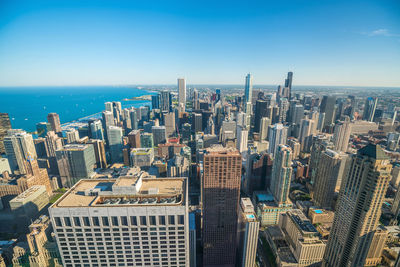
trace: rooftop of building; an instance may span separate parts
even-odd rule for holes
[[[28,189],[21,193],[10,201],[11,202],[18,202],[23,201],[28,198],[32,196],[34,194],[41,191],[43,192],[47,192],[46,189],[47,188],[43,185],[35,185],[28,188]]]
[[[65,207],[98,207],[143,205],[181,205],[184,198],[185,186],[185,178],[168,178],[144,179],[140,177],[121,177],[117,179],[83,179],[78,182],[57,201],[50,208]]]
[[[369,143],[364,147],[357,151],[359,155],[364,155],[373,158],[377,160],[385,160],[390,159],[386,154],[382,147],[379,145],[371,143]]]
[[[226,154],[231,155],[241,155],[235,147],[224,147],[221,145],[214,145],[210,147],[205,149],[206,154],[208,154],[219,155],[217,154],[224,155]]]
[[[59,150],[77,151],[81,151],[84,150],[89,146],[85,144],[68,144],[64,146],[63,147],[63,148]]]
[[[314,234],[318,233],[318,232],[311,222],[305,215],[302,211],[297,209],[292,209],[294,210],[289,211],[286,213],[292,220],[298,228],[302,233],[303,234]]]

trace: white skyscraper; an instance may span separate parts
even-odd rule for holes
[[[292,166],[291,168],[292,160],[292,152],[290,147],[286,145],[278,145],[272,171],[271,180],[270,190],[274,197],[275,201],[279,206],[288,202],[289,191],[292,173]]]
[[[186,101],[186,83],[184,78],[178,78],[178,88],[179,102],[178,100],[180,111],[183,112],[185,111]]]
[[[248,129],[242,126],[239,126],[238,124],[237,129],[237,148],[239,151],[241,153],[248,150]]]
[[[269,126],[271,123],[271,119],[267,117],[263,117],[261,120],[260,131],[260,140],[265,140],[267,139]]]
[[[278,123],[269,127],[268,139],[269,143],[269,148],[268,153],[270,153],[274,158],[275,156],[276,152],[280,144],[286,144],[287,142],[288,127],[284,126],[283,125],[283,124]]]
[[[348,120],[336,124],[334,130],[333,140],[336,152],[337,151],[347,152],[349,144],[349,142],[351,131],[351,124],[348,118],[346,119]]]
[[[117,179],[82,179],[49,208],[50,217],[53,225],[57,243],[64,266],[180,266],[184,267],[189,266],[189,228],[187,178],[159,178],[155,179],[147,178],[135,174]]]
[[[316,122],[314,120],[310,119],[302,119],[301,122],[300,128],[299,141],[301,146],[301,150],[305,152],[309,152],[312,142],[312,136],[316,134],[315,129]]]
[[[247,75],[245,79],[245,99],[244,103],[248,103],[249,101],[251,104],[252,98],[252,76],[249,72]]]

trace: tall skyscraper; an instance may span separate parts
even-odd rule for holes
[[[89,124],[90,132],[90,137],[93,139],[104,140],[104,135],[101,121],[99,120],[94,120]]]
[[[113,112],[113,103],[111,102],[107,102],[103,103],[105,104],[105,111]]]
[[[318,167],[320,164],[321,155],[326,149],[330,149],[332,150],[334,149],[334,145],[326,135],[320,134],[321,135],[314,136],[312,139],[312,145],[311,150],[310,163],[309,167],[311,171],[311,180],[310,182],[313,186],[315,182],[318,177],[317,176],[317,171]]]
[[[164,123],[166,131],[166,135],[167,137],[171,137],[175,135],[176,129],[175,114],[172,112],[168,112],[170,113],[164,113]]]
[[[186,83],[184,78],[178,78],[177,83],[178,81],[178,103],[179,109],[182,113],[183,112],[185,111],[186,103]]]
[[[272,171],[271,180],[270,190],[274,197],[276,203],[280,206],[286,204],[288,201],[289,192],[292,173],[292,166],[291,168],[292,160],[292,152],[290,147],[285,145],[278,145],[275,158],[273,165]]]
[[[266,140],[268,136],[268,132],[269,126],[271,123],[271,122],[270,118],[266,117],[264,117],[261,119],[260,132],[260,140]]]
[[[257,100],[256,103],[256,108],[254,116],[255,116],[254,121],[254,132],[260,132],[261,119],[264,117],[267,117],[267,112],[268,102],[264,100]]]
[[[130,111],[130,113],[131,127],[132,130],[137,130],[138,128],[138,118],[136,109],[132,108]]]
[[[333,139],[335,150],[338,151],[347,152],[349,144],[350,137],[351,131],[351,124],[348,117],[345,121],[337,123],[335,126],[334,131]]]
[[[68,144],[75,143],[80,140],[79,134],[78,130],[74,128],[71,128],[69,129],[65,132],[67,140],[67,142]]]
[[[123,135],[122,128],[120,127],[115,126],[111,126],[109,127],[108,128],[108,143],[111,156],[111,162],[114,163],[122,162],[123,160],[123,156],[122,152],[123,146],[123,140],[122,142]]]
[[[59,115],[56,113],[49,113],[47,117],[47,119],[50,124],[53,131],[58,134],[62,132],[60,121]]]
[[[157,146],[160,144],[165,143],[167,138],[166,135],[166,127],[164,126],[152,126],[152,130],[154,145]]]
[[[369,144],[353,155],[346,169],[346,173],[341,186],[333,223],[324,257],[324,266],[331,267],[335,266],[339,267],[348,266],[363,266],[370,251],[370,245],[373,250],[379,249],[372,245],[379,222],[382,205],[390,179],[391,165],[389,159],[379,145]]]
[[[170,112],[170,111],[172,104],[172,96],[170,92],[168,91],[161,91],[160,94],[160,108],[161,112]]]
[[[25,132],[25,131],[18,129],[12,129],[7,131],[7,135],[4,139],[4,143],[5,151],[8,157],[10,166],[13,171],[18,169],[21,174],[26,174],[27,172],[26,161],[30,158],[36,159],[37,157],[35,146],[33,140],[32,135]]]
[[[160,107],[160,95],[158,94],[154,95],[151,96],[152,102],[152,109],[159,109]]]
[[[331,126],[334,122],[335,120],[336,106],[336,97],[334,96],[323,96],[320,107],[320,111],[321,113],[325,113],[325,115],[323,127]]]
[[[287,98],[281,98],[279,104],[279,115],[278,122],[283,123],[287,121],[287,118],[289,110],[289,102]]]
[[[249,132],[247,128],[242,126],[237,126],[237,149],[238,149],[240,153],[244,152],[248,150],[248,138]]]
[[[268,137],[269,145],[268,153],[270,153],[274,158],[280,144],[286,144],[287,142],[288,128],[289,127],[283,126],[284,125],[279,123],[273,125],[269,127]]]
[[[5,152],[4,144],[3,142],[4,138],[7,134],[7,131],[11,129],[11,124],[8,113],[0,113],[0,154],[6,153]]]
[[[206,149],[204,155],[204,168],[202,182],[201,198],[203,210],[203,266],[227,266],[231,267],[235,266],[236,250],[237,243],[236,242],[238,215],[238,209],[240,193],[241,166],[242,162],[240,153],[236,149],[224,148],[220,145]]]
[[[52,129],[50,123],[46,122],[38,122],[40,123],[36,123],[36,130],[38,137],[43,137],[48,133],[46,132],[52,131]]]
[[[140,143],[140,139],[141,131],[139,130],[132,130],[128,135],[128,141],[131,148],[139,148],[141,147]]]
[[[364,107],[363,117],[363,121],[364,120],[372,122],[374,118],[376,108],[378,99],[375,97],[368,97],[366,100]]]
[[[72,187],[75,183],[81,179],[90,178],[94,173],[93,169],[96,163],[94,148],[92,145],[73,144],[69,144],[64,146],[63,148],[56,151],[56,155],[60,176],[61,183],[63,187]]]
[[[239,237],[238,257],[240,266],[245,267],[253,267],[255,266],[257,250],[257,246],[259,231],[259,226],[260,224],[257,220],[254,208],[250,198],[241,198],[240,202],[239,221],[238,229]]]
[[[308,119],[302,119],[301,121],[299,137],[299,141],[301,145],[301,150],[304,152],[310,152],[310,148],[312,144],[312,137],[316,134],[315,130],[315,126],[316,122],[314,120]]]
[[[291,99],[291,94],[292,84],[293,76],[293,72],[288,72],[287,79],[285,79],[285,87],[289,88],[288,99]]]
[[[333,205],[334,196],[335,192],[339,191],[342,180],[344,173],[346,161],[348,157],[347,154],[341,153],[328,149],[320,154],[319,163],[316,170],[313,199],[314,199],[316,205],[325,208],[331,209]]]
[[[102,123],[104,131],[105,138],[107,139],[107,143],[108,141],[108,127],[116,125],[115,124],[113,112],[109,111],[105,111],[103,112],[102,113]]]
[[[133,175],[116,179],[99,179],[81,180],[69,191],[49,208],[49,212],[53,226],[55,230],[57,243],[64,266],[189,266],[189,238],[188,199],[187,178],[163,178],[151,179]]]
[[[250,73],[246,75],[245,82],[245,99],[244,103],[247,103],[252,101],[252,89],[253,91],[252,82],[252,76]]]

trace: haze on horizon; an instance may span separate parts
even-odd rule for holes
[[[39,0],[35,2],[4,0],[0,2],[0,86],[40,86],[93,85],[154,84],[175,84],[177,77],[186,77],[188,84],[243,84],[246,73],[251,72],[254,77],[254,84],[281,84],[288,71],[294,71],[294,85],[365,86],[400,87],[400,2],[375,0],[335,1],[253,1],[246,3],[238,1],[204,1],[193,3],[177,1],[51,1]]]

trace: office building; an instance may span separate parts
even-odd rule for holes
[[[192,130],[194,133],[201,132],[203,131],[202,122],[202,114],[200,113],[192,113]]]
[[[141,131],[139,130],[132,130],[128,135],[128,141],[131,148],[140,148],[141,146],[140,141],[141,143]]]
[[[248,150],[248,137],[249,133],[247,128],[241,126],[237,126],[237,141],[236,146],[239,152],[242,153]]]
[[[315,121],[310,119],[302,119],[301,121],[299,137],[299,141],[301,146],[301,151],[308,153],[310,152],[310,150],[312,143],[312,137],[316,134],[315,129]]]
[[[315,182],[318,177],[317,176],[317,171],[321,157],[321,155],[326,149],[330,149],[333,150],[334,146],[329,137],[323,134],[319,134],[321,135],[314,136],[312,142],[310,161],[309,167],[311,172],[311,180],[310,182],[313,186]]]
[[[75,143],[79,141],[80,139],[78,130],[74,128],[71,128],[69,129],[65,132],[67,141],[68,144]]]
[[[317,167],[315,177],[313,198],[316,205],[321,207],[330,209],[333,205],[334,196],[335,192],[339,192],[340,187],[344,173],[346,162],[348,155],[341,152],[337,152],[329,149],[327,149],[320,153],[319,163]]]
[[[290,89],[289,90],[288,95],[286,97],[289,99],[291,99],[291,94],[292,84],[293,76],[293,72],[288,72],[287,78],[285,80],[285,87]]]
[[[279,145],[276,154],[272,169],[271,181],[270,190],[273,196],[275,201],[279,206],[284,205],[288,202],[289,191],[292,173],[292,152],[290,147],[285,145]]]
[[[105,111],[113,112],[113,103],[111,102],[106,102],[104,103],[105,107]]]
[[[300,154],[301,146],[299,142],[296,138],[290,137],[287,142],[288,146],[291,148],[292,152],[292,157],[293,159],[297,159],[298,158]]]
[[[256,101],[256,108],[254,116],[255,116],[254,123],[254,132],[260,132],[261,126],[261,121],[263,117],[267,117],[267,112],[268,102],[260,99]]]
[[[166,127],[164,126],[152,126],[152,128],[153,142],[154,146],[159,146],[157,145],[162,144],[166,142]]]
[[[333,141],[335,150],[338,151],[347,152],[349,144],[351,131],[351,125],[348,116],[346,120],[342,122],[338,122],[335,126],[334,130]]]
[[[123,160],[122,150],[123,148],[123,139],[122,141],[123,135],[122,129],[121,127],[113,126],[109,126],[108,129],[108,144],[111,157],[111,162],[114,163],[122,162]]]
[[[131,129],[133,130],[137,130],[138,128],[138,118],[137,111],[133,108],[132,108],[129,113],[130,117],[131,125]]]
[[[297,264],[296,266],[316,266],[321,264],[326,247],[326,243],[322,240],[318,231],[311,223],[309,219],[305,216],[301,210],[295,209],[280,214],[279,225],[286,238],[296,260]]]
[[[8,113],[0,113],[0,155],[5,153],[5,150],[3,141],[5,136],[7,135],[7,131],[11,129],[11,124],[10,119]]]
[[[224,148],[221,146],[215,146],[204,150],[204,161],[202,182],[201,199],[203,210],[203,266],[235,266],[236,250],[237,245],[236,241],[238,214],[238,210],[240,191],[241,170],[242,162],[240,153],[236,149],[228,148]]]
[[[325,128],[332,125],[335,121],[336,109],[336,97],[334,96],[323,96],[320,107],[320,111],[321,113],[325,113],[324,119],[323,128]]]
[[[284,125],[279,123],[269,126],[268,137],[269,144],[268,153],[272,155],[274,157],[277,151],[279,145],[281,144],[285,145],[287,142],[288,131],[288,127],[284,126],[282,126]]]
[[[363,121],[364,120],[371,122],[373,121],[377,104],[378,99],[375,97],[368,97],[366,100],[364,107],[363,117]]]
[[[23,216],[29,219],[37,216],[40,211],[49,203],[49,196],[44,185],[35,185],[30,187],[26,190],[11,200],[9,203],[11,211],[18,216]]]
[[[278,122],[283,123],[287,121],[287,117],[289,112],[289,102],[287,98],[281,98],[279,102],[279,112],[278,119],[277,117]]]
[[[255,267],[259,229],[260,224],[257,220],[253,205],[250,198],[241,198],[240,201],[239,219],[238,226],[239,243],[238,250],[238,264],[243,267]]]
[[[154,146],[153,138],[153,134],[151,133],[146,133],[144,132],[140,134],[140,147],[147,148],[153,148]]]
[[[105,147],[104,141],[96,139],[90,139],[85,143],[94,147],[94,151],[96,163],[96,168],[99,168],[104,169],[108,166],[106,158]]]
[[[172,137],[175,135],[176,129],[175,114],[172,112],[168,112],[170,113],[164,113],[164,123],[166,131],[166,136],[167,138]]]
[[[183,178],[160,178],[154,179],[142,178],[142,174],[132,176],[124,176],[117,179],[106,179],[82,180],[77,183],[49,208],[49,212],[64,266],[180,266],[185,267],[190,265],[189,248],[189,229],[187,179]],[[79,246],[82,237],[83,244],[89,245]],[[96,242],[92,241],[96,237]]]
[[[178,78],[177,83],[178,81],[178,105],[179,109],[181,112],[185,112],[186,102],[186,83],[184,78]]]
[[[131,166],[146,167],[150,167],[152,164],[154,160],[154,152],[153,148],[132,148],[130,154],[130,158]]]
[[[360,149],[356,154],[352,156],[346,171],[339,194],[333,225],[329,237],[327,248],[324,257],[324,266],[364,266],[375,234],[378,226],[381,213],[381,209],[389,182],[390,178],[391,167],[389,159],[381,147],[371,143]]]
[[[55,133],[60,134],[62,131],[60,121],[59,115],[56,113],[49,113],[47,117],[47,119],[51,126],[51,128]]]
[[[60,182],[63,187],[72,187],[78,180],[92,177],[94,173],[93,169],[95,168],[96,160],[93,145],[73,144],[68,144],[61,149],[56,151],[56,155],[58,167],[60,174]]]
[[[26,164],[25,164],[29,157],[36,159],[37,155],[33,141],[32,135],[27,133],[23,130],[17,129],[16,130],[12,129],[13,130],[8,130],[7,134],[4,138],[4,143],[5,151],[9,160],[10,167],[13,171],[18,170],[20,174],[27,174]]]
[[[271,119],[267,117],[263,117],[262,119],[261,117],[261,122],[260,129],[259,134],[260,132],[260,140],[267,140],[268,135],[268,131],[269,127],[271,124]]]
[[[47,156],[50,157],[55,157],[56,155],[56,151],[63,148],[63,139],[57,135],[54,131],[49,131],[46,135],[45,139],[47,152]]]
[[[105,131],[107,137],[108,127],[113,126],[115,126],[114,116],[112,111],[103,111],[102,114],[102,120],[103,128]]]
[[[160,108],[161,112],[169,112],[171,111],[172,101],[172,96],[170,92],[168,91],[161,91],[160,94]]]
[[[159,109],[160,107],[160,95],[158,94],[154,95],[151,96],[152,104],[152,109]]]
[[[253,88],[252,83],[252,76],[250,73],[246,75],[245,82],[245,96],[244,103],[248,104],[246,103],[250,102],[251,104],[252,98],[252,92]],[[246,112],[247,114],[247,109]]]
[[[89,123],[90,136],[92,139],[105,140],[104,137],[105,139],[104,135],[101,121],[99,120],[94,120],[90,122]]]

